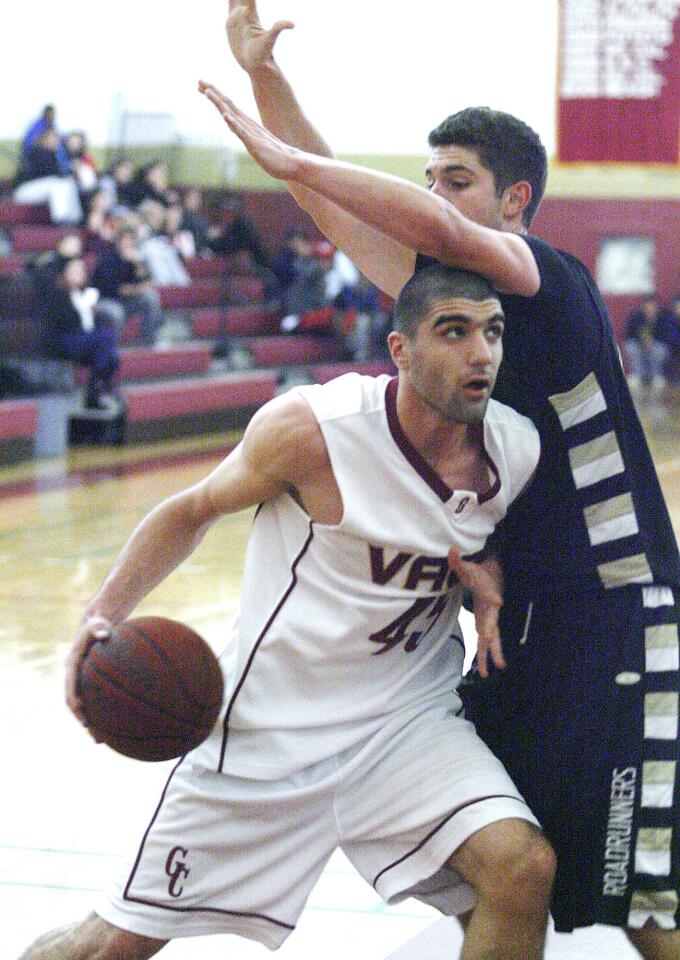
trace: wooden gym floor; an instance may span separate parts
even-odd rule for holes
[[[144,825],[166,773],[168,764],[140,764],[94,744],[62,704],[63,662],[83,608],[107,572],[117,552],[136,524],[159,500],[202,477],[239,439],[234,433],[139,447],[79,449],[58,460],[36,462],[0,470],[0,710],[5,768],[0,796],[0,894],[3,904],[3,955],[11,960],[43,930],[75,920],[86,913],[119,865],[121,853]],[[387,909],[340,855],[335,855],[321,879],[297,929],[280,951],[281,958],[324,955],[326,960],[345,959],[350,950],[355,960],[378,960],[399,950],[400,960],[439,956],[436,945],[426,941],[437,914],[413,900]],[[217,646],[237,605],[242,557],[252,517],[249,512],[228,518],[213,528],[194,555],[144,602],[138,610],[184,620]],[[680,537],[680,396],[662,406],[642,408],[642,416],[676,531]],[[553,936],[546,956],[623,960],[634,955],[616,932],[595,928],[574,938]],[[235,960],[267,955],[264,947],[246,941],[219,937],[172,943],[161,955],[198,960],[229,956]],[[454,957],[455,930],[447,928],[448,956]],[[402,946],[415,937],[414,951]]]

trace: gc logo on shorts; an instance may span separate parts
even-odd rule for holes
[[[190,868],[186,866],[186,862],[179,858],[188,856],[188,849],[178,846],[174,846],[170,851],[166,860],[165,871],[167,875],[171,878],[168,887],[168,891],[171,896],[176,898],[181,896],[183,890],[183,886],[178,886],[180,880],[188,876],[190,872]]]

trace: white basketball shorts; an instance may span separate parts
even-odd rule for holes
[[[474,907],[474,892],[444,865],[457,848],[475,832],[496,821],[515,817],[538,824],[501,765],[478,737],[471,724],[440,703],[408,719],[396,718],[366,742],[281,781],[247,780],[195,765],[189,754],[173,770],[131,865],[96,913],[114,926],[159,939],[218,933],[236,933],[276,949],[290,934],[314,885],[334,850],[340,847],[359,872],[389,904],[414,894],[446,914],[462,913]]]

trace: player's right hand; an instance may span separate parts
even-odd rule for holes
[[[87,726],[86,719],[83,714],[78,696],[77,684],[78,668],[93,643],[111,638],[112,624],[105,618],[101,616],[93,616],[85,619],[79,629],[74,643],[67,657],[66,664],[66,676],[65,680],[67,705],[82,724]]]
[[[231,50],[238,64],[248,73],[252,73],[272,59],[274,46],[279,35],[284,30],[295,28],[294,24],[287,20],[280,20],[267,30],[262,27],[257,10],[255,0],[229,0],[229,13],[226,25],[228,39]]]

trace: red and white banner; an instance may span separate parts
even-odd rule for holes
[[[558,160],[562,162],[603,163],[610,162],[680,164],[680,0],[560,0],[560,59],[558,89]]]

